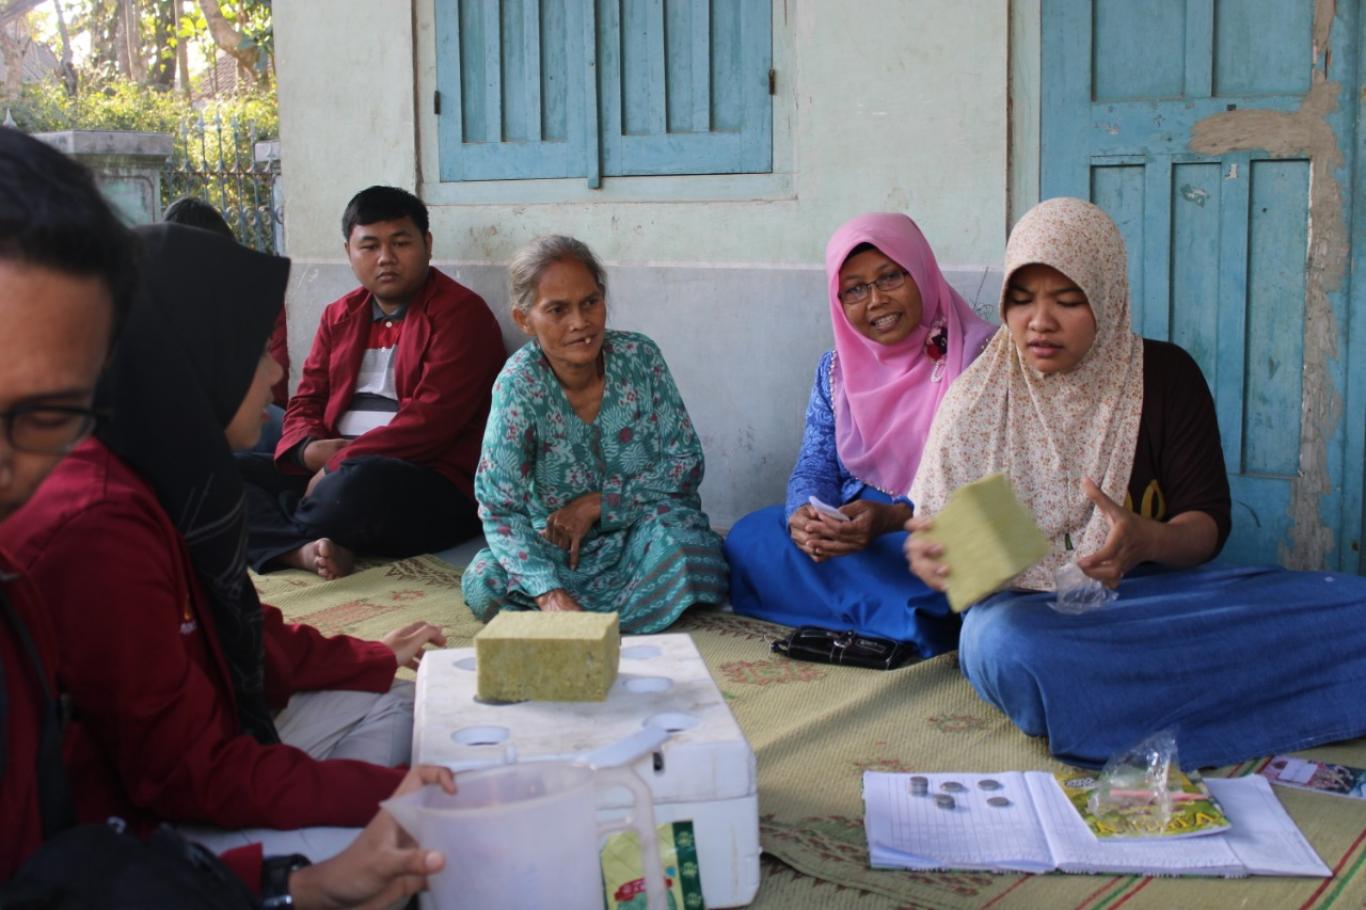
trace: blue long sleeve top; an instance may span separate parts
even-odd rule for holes
[[[865,483],[850,473],[838,455],[830,379],[835,353],[832,349],[823,355],[818,364],[806,412],[802,444],[788,484],[784,515],[786,520],[812,496],[837,506],[865,496],[887,502],[910,503],[904,495],[894,497]]]

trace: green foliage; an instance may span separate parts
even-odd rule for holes
[[[278,129],[278,106],[276,92],[272,89],[240,93],[235,96],[209,102],[200,106],[206,119],[211,119],[215,116],[221,116],[225,121],[234,119],[243,124],[254,124],[259,138],[277,138],[279,134]]]
[[[194,0],[61,0],[68,32],[75,48],[74,59],[83,76],[99,82],[113,78],[133,78],[166,90],[177,80],[177,48],[191,48],[198,69],[201,56],[211,68],[220,51],[201,3]],[[272,12],[271,0],[216,0],[216,6],[230,31],[222,50],[230,53],[255,52],[248,81],[265,85],[274,79]],[[40,7],[27,14],[27,21],[37,38],[60,56],[64,40],[52,9]],[[129,20],[124,11],[134,1],[136,13],[130,36],[123,32]],[[196,92],[203,90],[204,71],[195,72]]]
[[[255,161],[254,142],[278,137],[278,110],[273,88],[273,39],[270,0],[219,0],[207,8],[219,11],[229,28],[210,27],[202,0],[140,0],[132,7],[127,0],[62,0],[69,34],[64,36],[47,12],[29,21],[43,33],[43,40],[60,55],[68,36],[81,49],[68,85],[56,77],[22,87],[20,97],[4,103],[18,127],[28,133],[73,130],[114,130],[170,134],[174,151],[161,172],[162,205],[184,194],[197,197],[218,208],[243,242],[259,249],[273,249],[279,214],[274,208],[272,167]],[[194,94],[214,90],[213,62],[219,55],[215,30],[226,51],[255,60],[254,72],[238,79],[236,91],[192,102],[184,93],[173,89],[179,68],[177,47],[209,60],[208,68],[194,74]]]
[[[244,93],[192,105],[182,94],[144,87],[123,79],[108,79],[98,82],[85,78],[76,95],[68,95],[59,81],[52,79],[24,86],[21,97],[10,104],[11,114],[20,129],[29,133],[75,129],[130,130],[179,134],[201,116],[210,123],[220,116],[224,121],[255,125],[258,136],[270,139],[278,135],[278,111],[274,91]]]
[[[269,81],[273,76],[273,62],[274,49],[271,0],[218,0],[223,17],[241,36],[237,49],[259,48],[260,52],[255,68],[258,80]],[[179,29],[169,41],[173,47],[178,40],[199,44],[207,57],[212,58],[216,55],[216,46],[210,34],[208,21],[197,3],[189,3],[182,8]]]
[[[247,93],[192,104],[179,93],[140,86],[124,79],[110,79],[97,86],[87,75],[75,96],[68,95],[59,81],[52,80],[25,86],[21,98],[11,104],[11,113],[19,128],[27,133],[79,129],[160,132],[173,136],[173,154],[162,171],[162,206],[183,195],[198,197],[217,208],[237,233],[239,240],[257,249],[270,250],[274,247],[273,175],[254,160],[253,142],[278,137],[278,113],[274,91]]]
[[[259,47],[262,52],[257,67],[261,75],[268,75],[269,60],[273,58],[274,52],[271,0],[224,0],[222,7],[225,16],[243,34],[242,48]]]
[[[11,103],[11,114],[22,131],[35,132],[79,129],[132,130],[154,132],[173,132],[190,110],[182,96],[147,89],[125,80],[109,80],[102,86],[85,83],[75,95],[69,95],[58,80],[49,79],[24,86],[19,99]]]

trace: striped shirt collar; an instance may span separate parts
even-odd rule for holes
[[[385,320],[398,321],[402,320],[409,308],[410,304],[402,304],[393,314],[385,313],[376,300],[372,295],[371,300],[371,314],[372,322],[377,322]]]

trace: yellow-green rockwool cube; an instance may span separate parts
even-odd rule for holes
[[[620,650],[620,633],[617,613],[502,611],[474,637],[477,667],[477,692],[479,699],[503,701],[537,700],[546,701],[604,701],[617,674]]]

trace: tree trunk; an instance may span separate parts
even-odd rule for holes
[[[6,23],[14,19],[22,17],[31,10],[42,4],[45,0],[11,0],[7,3],[0,0],[0,24]]]
[[[8,22],[0,23],[0,56],[3,60],[5,71],[3,87],[3,96],[6,101],[17,99],[22,89],[23,59],[32,42],[24,27],[24,19],[15,19]]]
[[[121,8],[123,43],[122,53],[127,62],[127,75],[135,83],[144,84],[146,77],[146,65],[142,55],[142,50],[140,13],[137,0],[121,0]]]
[[[155,25],[152,52],[153,56],[148,71],[148,84],[164,91],[172,89],[176,70],[176,56],[170,51],[170,43],[175,33],[175,23],[174,0],[153,0],[153,12]]]
[[[90,37],[90,50],[89,63],[92,69],[103,72],[118,70],[118,36],[120,16],[117,0],[91,0],[86,14],[82,15],[79,6],[71,24],[77,35],[88,33]]]
[[[262,75],[259,65],[260,50],[257,46],[243,47],[243,37],[224,16],[218,0],[199,0],[199,4],[205,16],[209,31],[214,43],[222,50],[234,58],[239,63],[239,71],[249,73],[252,83],[260,83]]]
[[[131,64],[128,58],[128,40],[126,34],[127,19],[125,13],[125,0],[113,0],[113,7],[111,12],[109,52],[112,56],[112,62],[118,74],[126,79],[131,79]]]
[[[76,71],[74,67],[70,38],[63,10],[61,4],[61,0],[52,0],[55,12],[61,44],[61,74],[64,86],[69,96],[75,95],[78,87]]]
[[[174,17],[174,27],[176,35],[176,61],[181,89],[188,100],[192,97],[192,81],[189,67],[188,48],[188,41],[180,35],[180,21],[183,11],[182,6],[183,0],[172,0],[172,6]]]

